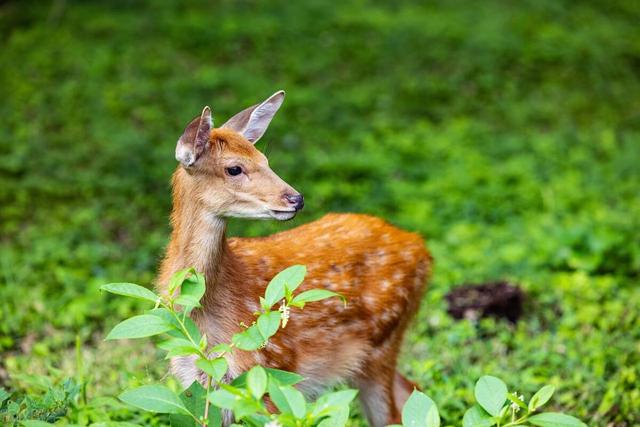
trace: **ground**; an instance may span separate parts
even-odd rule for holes
[[[0,7],[0,31],[4,40],[0,56],[0,315],[0,385],[13,392],[37,394],[44,384],[72,376],[86,385],[87,398],[112,397],[126,387],[159,379],[167,369],[161,355],[146,343],[103,343],[102,338],[112,325],[145,305],[99,293],[99,285],[120,280],[150,285],[168,237],[169,177],[175,165],[173,147],[184,126],[208,104],[217,123],[282,88],[287,91],[286,103],[258,147],[267,153],[273,169],[305,195],[305,211],[290,223],[233,221],[229,233],[247,236],[263,235],[307,222],[334,210],[370,213],[425,236],[435,259],[435,275],[405,343],[400,369],[438,402],[445,424],[456,424],[472,399],[473,384],[482,373],[501,376],[513,390],[529,395],[545,382],[559,387],[553,405],[596,426],[639,424],[640,328],[640,167],[640,9],[635,1],[409,2],[352,1],[332,2],[121,2],[102,4],[87,2],[4,2]],[[455,321],[446,314],[445,293],[460,284],[501,281],[519,284],[528,294],[524,315],[516,325],[501,320]],[[107,419],[160,424],[162,420],[103,399],[80,412],[68,409],[68,420],[79,422]]]

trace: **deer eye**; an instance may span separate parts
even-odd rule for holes
[[[242,168],[239,166],[234,166],[226,168],[226,170],[227,174],[231,176],[236,176],[242,173]]]

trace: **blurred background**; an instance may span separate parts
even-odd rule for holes
[[[175,167],[174,146],[186,123],[210,104],[217,124],[282,88],[288,97],[258,148],[268,155],[272,169],[305,195],[306,209],[291,222],[231,221],[230,235],[265,235],[311,221],[333,210],[370,213],[425,236],[435,259],[435,274],[407,340],[399,367],[438,403],[445,424],[458,424],[464,410],[473,402],[473,385],[481,374],[495,374],[527,396],[547,382],[559,387],[553,405],[596,426],[632,426],[640,423],[640,146],[640,6],[636,0],[588,1],[537,0],[509,1],[273,1],[161,2],[11,1],[0,4],[0,352],[0,386],[18,397],[28,392],[39,406],[30,416],[63,422],[127,421],[162,425],[163,419],[136,412],[110,398],[126,387],[157,380],[166,374],[166,365],[149,343],[103,343],[103,335],[117,322],[145,305],[100,293],[99,286],[112,281],[151,284],[169,234],[170,176]],[[502,281],[514,283],[526,293],[524,312],[516,324],[499,318],[453,319],[447,312],[446,293],[460,285]],[[81,406],[70,397],[74,383],[91,403]],[[352,425],[365,425],[355,412]]]

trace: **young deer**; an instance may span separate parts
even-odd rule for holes
[[[396,359],[405,329],[418,308],[431,267],[431,259],[420,236],[396,228],[377,218],[358,214],[329,214],[314,222],[267,237],[226,239],[225,234],[225,217],[292,219],[303,206],[303,196],[270,170],[266,157],[252,145],[260,139],[285,97],[281,90],[262,103],[243,110],[219,128],[214,128],[209,107],[188,125],[177,143],[176,157],[180,164],[173,175],[172,236],[159,273],[159,286],[165,293],[168,280],[175,271],[192,266],[206,275],[207,290],[202,302],[203,308],[193,312],[193,318],[212,344],[229,341],[241,322],[251,323],[267,284],[279,271],[294,264],[307,265],[308,273],[298,292],[311,288],[325,288],[346,296],[347,306],[335,297],[312,304],[303,311],[295,310],[288,325],[271,338],[265,348],[255,352],[235,351],[228,356],[230,379],[256,364],[296,372],[305,377],[299,388],[310,397],[326,386],[343,380],[360,390],[360,397],[370,423],[377,427],[398,421],[401,408],[414,386],[396,371]],[[185,386],[203,377],[189,357],[180,357],[171,361],[172,371]]]

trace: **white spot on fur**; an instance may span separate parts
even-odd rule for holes
[[[413,261],[414,257],[414,254],[410,251],[403,251],[401,254],[403,260],[409,263],[409,262]]]
[[[377,299],[373,296],[369,294],[366,294],[362,296],[362,299],[365,305],[366,306],[371,307],[375,307],[377,304]]]

